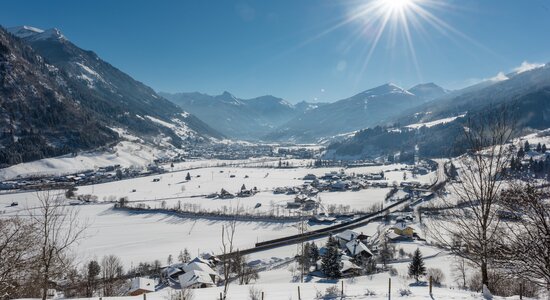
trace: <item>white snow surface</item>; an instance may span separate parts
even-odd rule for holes
[[[418,129],[422,127],[426,127],[429,128],[437,125],[449,123],[454,121],[459,118],[461,118],[465,116],[465,114],[461,114],[461,115],[453,117],[444,118],[428,122],[418,123],[412,124],[405,126],[405,127],[413,129]]]
[[[122,141],[114,147],[112,152],[104,151],[95,151],[81,152],[77,156],[67,155],[56,157],[43,159],[11,166],[7,168],[0,169],[0,180],[7,180],[15,178],[18,176],[25,177],[47,175],[59,175],[77,173],[82,171],[95,169],[101,167],[109,166],[119,164],[124,167],[137,166],[145,166],[157,159],[170,154],[169,152],[160,150],[156,148],[148,146],[139,142],[136,136],[134,141]]]

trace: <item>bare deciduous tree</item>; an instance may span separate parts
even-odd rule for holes
[[[509,216],[515,216],[516,222],[506,222],[506,238],[501,240],[502,254],[501,258],[502,269],[513,276],[535,284],[545,289],[550,295],[550,191],[546,189],[540,189],[530,184],[515,184],[503,194],[502,206]]]
[[[102,258],[101,263],[101,271],[103,283],[103,296],[111,296],[115,295],[117,288],[117,284],[120,278],[123,274],[123,268],[122,263],[119,257],[115,255],[107,255]]]
[[[34,257],[35,244],[33,236],[34,230],[32,224],[18,217],[12,217],[14,218],[0,219],[0,299],[12,299],[21,296],[20,289],[22,282],[28,274],[31,262]]]
[[[446,246],[456,255],[466,259],[480,270],[482,283],[489,286],[488,270],[499,250],[497,242],[500,238],[500,221],[496,213],[504,175],[512,154],[511,148],[504,146],[512,137],[514,133],[515,123],[505,106],[488,114],[478,115],[475,119],[469,118],[465,126],[463,141],[468,148],[467,153],[456,160],[456,164],[459,168],[457,180],[449,184],[454,197],[442,198],[446,206],[451,208],[445,211],[445,217],[431,226],[430,234],[439,242]]]
[[[47,296],[47,291],[50,285],[52,279],[60,279],[64,271],[68,270],[72,262],[69,251],[76,243],[84,237],[84,232],[88,226],[86,221],[81,220],[76,209],[67,205],[64,202],[61,194],[51,191],[41,191],[36,194],[38,202],[38,206],[29,210],[30,219],[35,227],[36,233],[36,244],[39,249],[36,261],[36,265],[40,279],[38,283],[41,289],[42,299],[45,300]]]
[[[230,254],[234,252],[234,236],[236,229],[236,220],[232,220],[226,225],[222,226],[222,233],[221,237],[222,243],[222,253],[223,257],[222,264],[224,281],[223,300],[227,299],[227,295],[229,286],[231,271],[231,259]]]
[[[452,265],[452,269],[454,274],[454,280],[459,284],[462,289],[465,289],[467,285],[467,266],[466,261],[465,259],[461,257],[457,257],[455,261],[454,261]]]

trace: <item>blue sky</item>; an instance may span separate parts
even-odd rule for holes
[[[268,1],[238,0],[155,1],[127,0],[64,1],[4,0],[0,12],[0,24],[6,27],[26,24],[45,29],[56,26],[72,41],[80,47],[94,51],[107,61],[158,91],[198,91],[216,95],[226,90],[242,98],[271,94],[292,101],[335,101],[387,82],[393,82],[406,88],[420,82],[434,82],[446,88],[458,88],[494,76],[499,72],[509,72],[525,61],[532,63],[550,62],[550,0],[463,0],[459,1],[407,0],[429,12],[446,25],[433,26],[406,6],[408,20],[416,19],[415,26],[409,20],[410,44],[402,23],[394,20],[380,36],[378,43],[373,47],[380,24],[368,23],[377,17],[369,12],[351,21],[353,15],[372,2],[393,0],[284,0]],[[370,59],[365,63],[372,48]]]

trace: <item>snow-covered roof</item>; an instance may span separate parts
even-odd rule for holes
[[[400,235],[395,233],[396,232],[390,231],[386,233],[386,237],[390,239],[391,240],[400,239],[398,238],[402,238],[404,237]]]
[[[195,262],[198,263],[202,263],[208,265],[210,265],[210,261],[207,260],[207,259],[200,257],[195,257],[192,261],[191,259],[191,263]]]
[[[352,230],[348,229],[343,232],[336,234],[335,237],[346,241],[350,241],[357,238],[359,235],[360,234]]]
[[[355,256],[363,252],[365,252],[369,254],[370,256],[374,256],[373,255],[369,248],[360,241],[358,240],[353,240],[349,242],[346,245],[347,250],[349,251],[352,256]]]
[[[131,287],[129,292],[131,293],[135,291],[141,290],[153,292],[155,291],[155,281],[152,279],[140,277],[132,279],[131,283]]]
[[[350,261],[344,260],[345,261],[341,261],[341,267],[340,271],[343,272],[345,272],[349,270],[356,269],[360,270],[361,268],[355,264]]]
[[[214,285],[214,281],[213,283],[211,276],[207,273],[202,271],[197,270],[193,270],[191,271],[186,273],[179,276],[179,281],[182,288],[185,288],[191,286],[195,284],[201,284]]]
[[[392,229],[395,228],[395,229],[404,230],[408,228],[414,229],[414,228],[408,225],[407,226],[405,222],[400,222],[396,223],[393,227],[392,225]]]
[[[199,271],[203,272],[207,274],[218,276],[218,273],[213,270],[210,266],[204,263],[196,262],[192,262],[183,267],[183,270],[187,273],[193,271]]]

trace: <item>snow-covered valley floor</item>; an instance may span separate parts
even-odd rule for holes
[[[267,210],[291,200],[293,195],[274,195],[271,190],[276,187],[302,185],[305,174],[312,173],[319,176],[339,168],[327,168],[311,169],[307,168],[283,169],[239,167],[214,167],[208,162],[204,162],[206,167],[189,170],[192,179],[186,183],[184,178],[188,171],[180,171],[101,184],[79,187],[77,193],[98,195],[99,203],[75,206],[82,219],[86,219],[89,225],[85,237],[74,250],[78,262],[84,262],[110,254],[120,256],[126,270],[142,262],[161,261],[164,265],[169,255],[175,256],[186,247],[193,256],[205,253],[220,254],[222,225],[227,225],[227,221],[201,218],[186,218],[158,212],[131,212],[113,209],[113,203],[107,200],[128,197],[130,202],[141,202],[153,207],[159,207],[164,200],[167,206],[172,206],[179,202],[199,205],[203,208],[215,209],[239,206],[250,212],[258,202],[261,209]],[[265,299],[298,299],[298,285],[301,291],[301,299],[314,299],[319,292],[323,294],[327,288],[336,285],[340,288],[341,282],[308,276],[303,284],[294,279],[293,258],[298,252],[297,244],[249,254],[248,259],[264,267],[257,282],[248,286],[230,285],[229,299],[248,299],[250,286],[265,293]],[[396,248],[410,254],[418,247],[426,258],[426,268],[440,268],[445,276],[445,288],[435,288],[431,297],[426,286],[410,286],[412,280],[406,277],[409,260],[405,256],[392,264],[399,274],[392,277],[392,297],[400,298],[399,291],[410,289],[411,294],[407,299],[480,299],[481,295],[456,289],[451,267],[454,257],[425,242],[416,241],[396,243]],[[243,249],[252,247],[257,242],[299,233],[297,224],[292,222],[242,222],[237,222],[234,248]],[[387,299],[389,273],[383,273],[372,276],[364,276],[353,279],[344,279],[345,299]],[[324,192],[319,194],[323,204],[348,205],[353,209],[366,209],[373,204],[384,204],[384,198],[389,189],[381,188],[370,188],[356,192]],[[0,216],[25,215],[28,209],[36,206],[36,195],[31,192],[0,195]],[[217,192],[222,188],[232,192],[238,191],[243,184],[250,188],[256,186],[261,192],[249,198],[227,200],[209,199],[201,195]],[[366,173],[384,171],[387,183],[403,181],[403,165],[382,166],[354,168],[345,172]],[[355,230],[373,237],[390,225],[379,222],[373,222]],[[215,299],[219,297],[220,287],[194,290],[195,299]],[[170,287],[147,295],[148,299],[169,299]],[[435,172],[413,179],[422,183],[434,182]],[[319,247],[325,243],[326,237],[314,241]],[[327,225],[315,225],[307,229],[317,229]],[[143,299],[139,297],[124,297],[116,299]],[[9,206],[14,201],[20,204],[14,207]],[[186,169],[180,165],[176,165],[174,169]],[[364,295],[371,290],[375,295]],[[418,232],[422,235],[422,229],[418,226]],[[413,175],[407,171],[407,178]],[[155,178],[161,179],[154,183]]]

